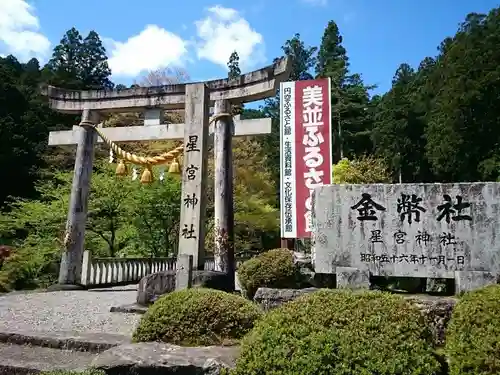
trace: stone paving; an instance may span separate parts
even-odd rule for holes
[[[132,314],[114,313],[110,312],[110,307],[131,304],[136,300],[136,285],[131,286],[110,288],[85,291],[69,291],[3,294],[0,298],[0,331],[7,332],[75,332],[120,334],[130,336],[140,318],[140,315]]]

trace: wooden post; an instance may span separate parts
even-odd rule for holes
[[[215,238],[215,252],[214,256],[215,264],[215,270],[225,272],[232,280],[230,285],[234,285],[235,260],[234,255],[234,218],[233,195],[233,180],[232,147],[233,119],[229,117],[225,117],[218,120],[215,125],[214,132],[215,185],[214,212],[215,226],[214,230]],[[229,101],[225,100],[216,100],[214,115],[225,113],[230,113],[231,109]]]
[[[179,245],[178,255],[193,255],[193,266],[200,270],[204,269],[204,256],[205,222],[207,197],[206,190],[207,181],[209,121],[209,91],[204,83],[186,84],[185,111],[184,156],[182,170],[182,188]]]
[[[97,134],[90,126],[82,126],[80,130],[80,136],[77,147],[72,188],[71,192],[64,244],[64,248],[62,252],[58,285],[53,288],[72,289],[77,289],[81,288],[81,278],[82,264],[84,249],[84,242],[88,200],[94,155],[94,148],[96,141]],[[85,109],[82,114],[82,121],[86,121],[95,124],[99,124],[99,113]]]

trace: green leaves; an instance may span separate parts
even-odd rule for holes
[[[392,89],[378,101],[375,112],[375,126],[373,137],[376,153],[388,161],[394,175],[401,173],[404,182],[450,182],[496,180],[500,177],[499,151],[500,133],[498,126],[500,118],[498,93],[500,89],[500,72],[498,68],[500,40],[500,8],[495,8],[487,15],[472,13],[468,15],[453,37],[444,38],[438,49],[439,53],[435,58],[425,56],[416,72],[407,64],[401,64],[394,77]]]
[[[108,65],[106,51],[98,34],[94,31],[90,31],[84,40],[77,29],[73,27],[69,30],[65,34],[58,45],[54,48],[52,57],[44,68],[44,79],[51,84],[65,88],[81,90],[84,89],[111,89],[115,85],[110,81],[111,71]]]
[[[349,63],[346,49],[342,45],[343,40],[338,27],[334,21],[330,21],[325,29],[317,57],[317,61],[315,69],[318,78],[330,77],[331,81],[332,114],[331,125],[334,130],[333,149],[334,159],[338,161],[344,156],[351,157],[373,151],[370,136],[372,122],[367,111],[369,103],[368,91],[373,87],[365,86],[359,74],[349,74]]]
[[[333,166],[333,183],[338,184],[361,184],[384,183],[391,183],[391,177],[383,160],[375,158],[372,156],[364,156],[350,161],[344,158]]]
[[[227,65],[229,70],[228,75],[229,80],[233,79],[237,79],[241,75],[241,71],[239,65],[239,57],[237,52],[233,51],[231,54]]]
[[[254,323],[262,314],[258,306],[240,296],[212,289],[198,288],[194,288],[173,292],[160,297],[148,310],[141,320],[132,337],[136,342],[159,341],[186,346],[199,346],[222,345],[236,342],[252,329]]]
[[[322,290],[317,292],[305,295],[268,313],[257,323],[252,331],[242,340],[241,353],[236,365],[235,375],[256,375],[260,374],[283,375],[350,375],[354,374],[367,375],[441,375],[441,366],[434,351],[432,339],[419,311],[412,303],[398,296],[377,292],[359,292],[332,290]]]
[[[465,294],[460,298],[455,307],[446,331],[446,354],[449,359],[451,375],[491,375],[500,373],[500,309],[498,305],[500,294],[500,285],[491,285]]]
[[[252,299],[258,288],[262,287],[277,288],[295,288],[300,287],[300,274],[299,270],[294,263],[291,251],[284,249],[274,249],[261,254],[244,262],[238,269],[238,275],[240,283],[248,298]]]
[[[91,192],[89,198],[85,246],[96,256],[132,256],[145,257],[174,256],[176,252],[180,209],[180,181],[175,177],[168,176],[164,182],[157,182],[152,185],[144,186],[137,181],[132,181],[128,178],[116,178],[110,167],[105,166],[97,169],[93,174],[91,184]],[[40,198],[36,200],[18,200],[13,204],[10,212],[0,216],[0,238],[14,247],[14,256],[7,259],[0,272],[0,286],[4,282],[3,289],[42,285],[55,281],[64,233],[70,193],[72,172],[63,173],[58,172],[52,178],[36,187]]]

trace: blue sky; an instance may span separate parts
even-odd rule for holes
[[[174,1],[170,0],[0,0],[0,54],[13,53],[22,60],[35,56],[45,61],[66,30],[74,26],[84,34],[93,28],[101,35],[108,49],[114,82],[129,84],[148,71],[167,66],[181,66],[192,80],[204,80],[226,76],[225,63],[231,51],[236,49],[240,54],[243,71],[253,70],[268,64],[281,53],[281,45],[296,33],[300,33],[307,45],[319,45],[324,28],[329,20],[335,20],[339,25],[350,60],[352,72],[361,73],[366,83],[379,85],[377,92],[384,92],[389,88],[393,74],[400,63],[405,62],[415,66],[426,56],[435,56],[437,47],[443,38],[454,34],[458,25],[469,12],[486,12],[500,4],[496,1],[488,0],[287,0],[218,1],[200,0]]]

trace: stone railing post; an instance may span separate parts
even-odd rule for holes
[[[92,280],[91,282],[90,276],[91,278],[92,262],[92,255],[90,251],[86,250],[83,255],[82,268],[81,285],[86,286],[91,285]]]

